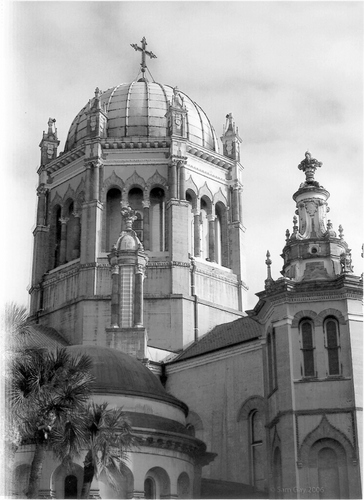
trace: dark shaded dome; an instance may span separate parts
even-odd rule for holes
[[[172,395],[168,394],[157,377],[145,366],[141,362],[129,355],[112,348],[97,346],[76,345],[65,348],[73,355],[82,354],[88,355],[92,361],[92,372],[95,377],[93,384],[93,389],[95,393],[108,393],[124,395],[137,396],[145,398],[159,400],[177,406],[187,413],[187,406]]]
[[[108,117],[107,132],[107,137],[116,139],[131,138],[137,138],[151,140],[155,139],[160,140],[168,136],[166,115],[173,93],[173,87],[153,82],[139,81],[119,85],[103,92],[100,96],[101,107],[106,109]],[[200,106],[189,98],[186,94],[178,90],[183,97],[188,112],[187,117],[187,138],[193,143],[210,150],[218,151],[218,144],[215,132],[207,116]],[[65,146],[65,153],[82,144],[87,137],[87,111],[89,103],[77,115],[71,124]]]

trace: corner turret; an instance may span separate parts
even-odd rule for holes
[[[314,177],[316,169],[323,165],[318,161],[307,151],[304,159],[297,167],[305,173],[306,179],[300,186],[298,190],[293,196],[296,206],[295,216],[293,218],[293,230],[291,234],[286,230],[286,244],[283,250],[282,256],[284,260],[282,275],[295,281],[303,281],[317,279],[332,279],[343,273],[352,273],[350,250],[340,231],[339,238],[333,229],[331,221],[326,221],[326,216],[329,211],[327,201],[330,195],[328,191],[316,181]]]
[[[223,152],[224,156],[239,162],[240,160],[240,144],[243,142],[238,133],[238,129],[233,120],[232,112],[226,115],[226,122],[221,139],[223,146]]]
[[[56,121],[55,119],[49,118],[48,123],[48,132],[43,131],[43,136],[39,146],[41,149],[41,166],[48,164],[52,160],[57,157],[57,148],[60,143],[57,136],[57,130],[54,125]]]

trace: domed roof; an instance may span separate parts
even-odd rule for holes
[[[124,395],[138,396],[151,399],[156,399],[179,407],[187,413],[187,406],[173,396],[167,393],[158,378],[145,366],[141,362],[125,353],[112,348],[97,346],[73,345],[66,348],[72,355],[83,354],[88,355],[92,361],[92,367],[91,371],[95,378],[93,385],[94,392],[99,393],[108,393]]]
[[[168,136],[167,121],[166,114],[173,95],[173,87],[154,82],[142,81],[122,84],[104,91],[100,96],[101,107],[107,111],[108,120],[107,129],[107,137],[120,139],[127,138],[140,138],[160,140]],[[210,150],[218,151],[218,144],[215,132],[207,116],[200,106],[189,98],[186,94],[177,90],[183,96],[187,111],[187,138],[193,143]],[[87,137],[87,111],[89,104],[86,104],[77,115],[71,125],[67,138],[65,148],[65,153],[82,144]]]

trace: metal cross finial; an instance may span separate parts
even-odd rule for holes
[[[148,55],[151,59],[153,58],[157,58],[157,57],[153,52],[149,51],[146,50],[147,43],[145,37],[143,37],[141,41],[142,47],[140,47],[136,44],[129,44],[137,51],[143,52],[142,53],[142,57],[141,68],[143,79],[146,68],[146,60],[145,56]]]

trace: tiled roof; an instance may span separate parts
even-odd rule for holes
[[[221,349],[257,338],[261,335],[261,328],[258,322],[250,317],[243,317],[229,323],[218,325],[205,335],[189,346],[175,358],[172,362],[175,362],[187,359]]]
[[[25,345],[31,346],[42,347],[52,349],[59,348],[70,344],[53,328],[42,325],[36,324],[31,324],[29,335],[24,340]]]

